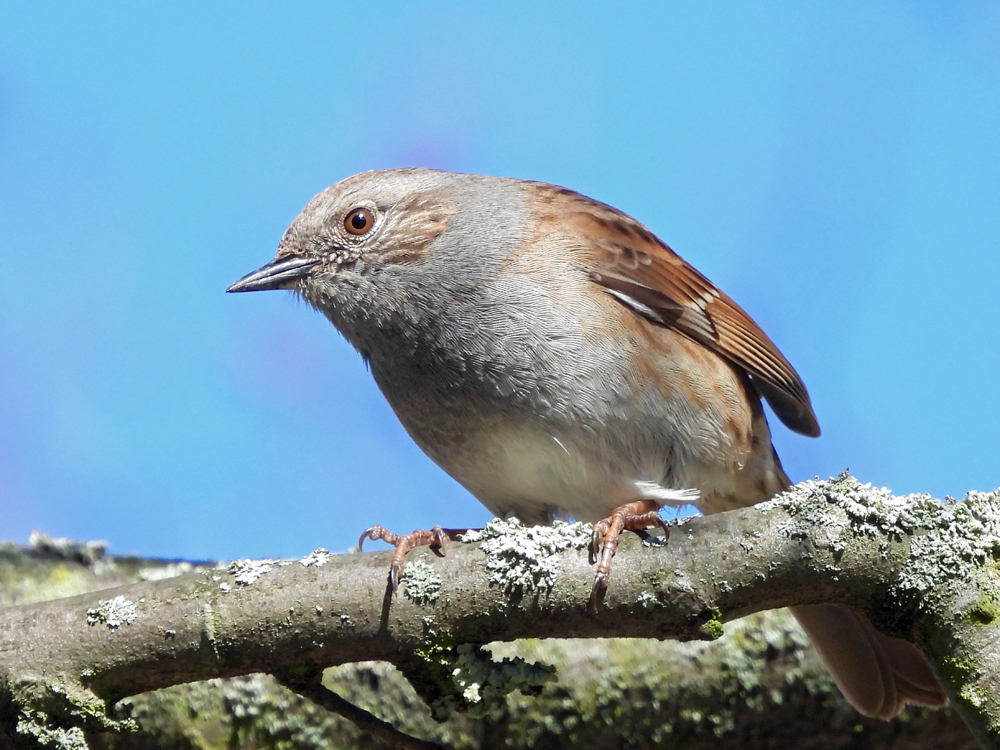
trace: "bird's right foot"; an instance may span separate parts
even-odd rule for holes
[[[432,530],[416,530],[406,535],[396,535],[380,525],[375,525],[364,531],[359,540],[358,547],[360,551],[366,539],[385,541],[396,548],[390,565],[389,578],[393,593],[397,591],[402,570],[404,558],[411,549],[421,546],[430,546],[434,548],[442,548],[446,541],[455,539],[469,530],[465,529],[443,529],[440,525],[434,526]]]

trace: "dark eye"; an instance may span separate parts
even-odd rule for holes
[[[353,235],[362,235],[370,231],[374,223],[374,217],[370,210],[361,207],[351,210],[344,219],[344,226],[347,232]]]

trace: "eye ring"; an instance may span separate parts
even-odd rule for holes
[[[345,230],[350,234],[356,236],[360,236],[369,232],[374,225],[375,221],[374,215],[368,208],[362,207],[356,207],[347,213],[343,223]]]

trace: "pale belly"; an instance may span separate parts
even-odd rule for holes
[[[733,492],[735,485],[727,472],[699,470],[697,465],[679,466],[663,445],[659,451],[637,451],[629,454],[616,442],[593,434],[589,437],[558,435],[528,427],[522,429],[502,428],[471,437],[460,446],[455,446],[439,463],[491,511],[500,516],[515,516],[527,523],[544,523],[558,517],[593,522],[605,517],[619,505],[641,499],[651,500],[660,505],[697,504],[701,493]]]

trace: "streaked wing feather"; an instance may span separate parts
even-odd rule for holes
[[[581,196],[562,193],[565,198],[575,203],[575,222],[592,248],[590,273],[593,280],[615,294],[619,300],[632,299],[638,303],[637,312],[652,311],[653,315],[646,314],[653,322],[673,328],[714,351],[749,373],[761,394],[770,404],[779,418],[792,430],[811,436],[819,436],[820,430],[807,390],[797,372],[750,316],[724,293],[638,222],[613,208]]]

